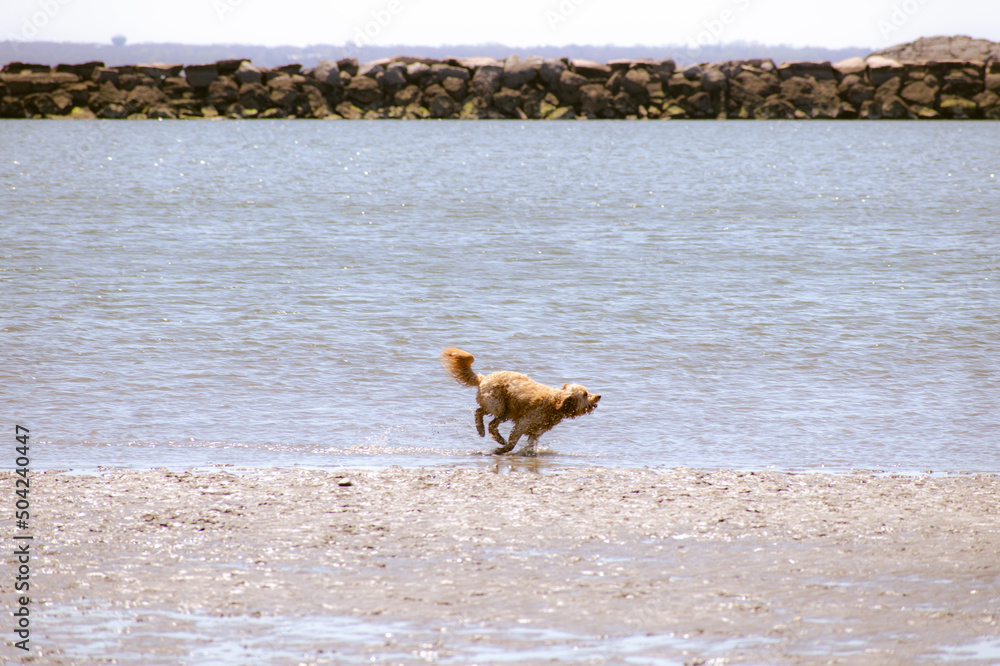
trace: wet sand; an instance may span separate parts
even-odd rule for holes
[[[952,658],[968,664],[1000,662],[1000,485],[996,476],[910,477],[678,470],[548,469],[534,460],[473,469],[135,471],[109,470],[98,476],[33,472],[32,653],[39,663],[348,663],[788,663],[898,664]],[[14,487],[7,472],[2,487]]]

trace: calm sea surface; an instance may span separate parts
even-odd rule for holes
[[[452,343],[475,354],[477,371],[518,370],[548,384],[578,381],[604,397],[594,414],[561,424],[542,438],[541,466],[591,465],[960,472],[1000,469],[1000,122],[325,122],[321,121],[111,122],[0,121],[0,384],[3,429],[12,444],[16,423],[31,428],[33,466],[40,468],[263,466],[489,465],[491,444],[474,433],[474,390],[455,384],[437,364],[441,347]]]

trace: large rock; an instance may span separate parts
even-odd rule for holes
[[[105,63],[98,61],[92,61],[87,63],[75,64],[61,64],[57,66],[56,71],[69,73],[77,75],[83,80],[91,80],[96,69],[105,67]]]
[[[970,119],[977,117],[978,108],[978,104],[972,100],[957,96],[951,96],[942,94],[939,104],[939,108],[941,112],[945,117],[957,119]]]
[[[471,89],[479,96],[489,102],[494,94],[500,90],[503,76],[503,68],[496,65],[485,65],[477,68],[472,78],[471,85]]]
[[[649,86],[651,82],[651,77],[648,71],[644,68],[635,68],[627,70],[622,79],[622,89],[630,96],[643,105],[649,96]]]
[[[393,102],[396,106],[407,107],[419,102],[422,93],[420,88],[416,85],[410,84],[399,90],[393,96]]]
[[[150,87],[154,87],[158,85],[159,81],[147,76],[143,74],[129,73],[120,76],[117,84],[119,88],[128,91],[138,86]]]
[[[868,77],[871,84],[877,87],[881,85],[891,78],[900,76],[903,72],[903,67],[898,61],[878,56],[871,56],[866,60],[868,71]]]
[[[675,98],[690,96],[702,90],[700,71],[695,79],[691,79],[683,73],[676,73],[671,76],[667,85],[666,93],[668,97]]]
[[[460,78],[451,76],[444,78],[439,85],[457,102],[462,102],[466,96],[467,92],[467,85],[466,81]]]
[[[408,82],[406,75],[405,66],[397,64],[392,64],[385,72],[381,79],[381,85],[384,91],[389,95],[393,95],[398,91],[406,87]]]
[[[167,106],[169,103],[167,96],[158,87],[146,86],[139,86],[132,89],[127,95],[124,104],[128,114],[139,113],[145,113],[154,108]]]
[[[0,97],[0,118],[24,118],[28,115],[25,111],[22,98],[7,95]]]
[[[518,89],[529,83],[533,83],[537,78],[543,62],[542,58],[535,56],[531,56],[523,59],[516,55],[512,55],[505,59],[502,80],[502,86],[507,88]]]
[[[25,72],[14,74],[0,74],[0,85],[5,86],[13,95],[26,95],[34,93],[52,92],[64,86],[81,81],[79,76],[68,72],[40,73]]]
[[[119,107],[124,115],[124,105],[127,93],[119,89],[110,82],[105,82],[100,84],[89,100],[89,108],[100,117],[110,117],[101,114],[104,109],[113,105]]]
[[[830,62],[827,61],[823,62],[790,62],[782,63],[778,68],[778,73],[782,80],[786,80],[794,77],[811,78],[817,81],[830,80],[836,80],[834,69]]]
[[[217,79],[210,84],[207,95],[208,102],[221,113],[222,113],[231,105],[237,102],[239,95],[239,86],[233,76],[224,76]]]
[[[179,76],[184,67],[182,64],[168,64],[157,63],[153,64],[144,64],[136,65],[136,71],[157,82],[159,82],[166,78]]]
[[[459,115],[459,119],[479,119],[487,117],[491,110],[485,99],[478,96],[470,96],[465,101]]]
[[[938,89],[930,86],[923,80],[918,80],[907,83],[900,92],[900,96],[905,102],[929,107],[933,107],[937,101]]]
[[[432,118],[445,118],[452,117],[460,108],[442,85],[438,84],[432,84],[423,93],[423,100]]]
[[[32,94],[25,97],[23,102],[25,110],[31,115],[35,116],[46,117],[62,116],[68,113],[73,109],[72,97],[65,92],[59,91],[51,93],[46,92]]]
[[[360,107],[368,108],[372,108],[378,105],[382,98],[382,93],[378,82],[371,78],[363,76],[358,76],[353,78],[349,84],[345,87],[345,93],[348,99]]]
[[[605,117],[604,112],[608,109],[611,99],[611,95],[603,84],[597,83],[588,83],[580,87],[580,107],[583,114],[590,118]]]
[[[435,75],[438,83],[442,82],[448,78],[455,78],[467,82],[472,78],[468,69],[447,64],[440,63],[431,66],[432,71]]]
[[[795,108],[789,101],[782,98],[780,94],[770,96],[755,110],[754,117],[757,119],[767,120],[778,119],[792,119],[796,117]]]
[[[589,79],[579,74],[565,69],[561,74],[558,82],[556,86],[556,93],[560,102],[564,105],[572,106],[578,104],[580,97],[580,91],[581,87],[589,82]]]
[[[185,78],[193,88],[207,88],[218,76],[218,70],[215,62],[210,64],[192,65],[185,66],[184,71]]]
[[[492,96],[493,106],[499,111],[509,117],[514,117],[519,116],[518,110],[523,103],[523,99],[519,90],[503,87]]]
[[[589,79],[598,79],[605,81],[610,77],[612,72],[611,68],[606,65],[585,59],[571,59],[569,63],[569,69],[573,72]]]
[[[27,63],[14,61],[7,64],[2,68],[2,72],[11,74],[26,73],[48,73],[52,71],[51,66],[43,64]]]
[[[832,65],[833,69],[842,77],[852,74],[858,74],[863,75],[866,69],[867,65],[864,59],[858,56],[854,56],[837,62]]]
[[[687,111],[691,118],[704,119],[715,117],[717,113],[716,103],[712,98],[710,94],[702,90],[679,102]]]
[[[983,118],[991,120],[1000,120],[1000,95],[990,89],[978,94],[973,100],[978,104],[979,111]]]
[[[883,101],[881,105],[881,114],[883,118],[892,119],[902,119],[913,118],[914,116],[903,100],[899,96],[894,96]]]
[[[416,62],[406,65],[406,73],[408,82],[423,87],[425,87],[436,81],[436,75],[433,71],[430,66],[422,62]]]
[[[503,68],[503,63],[491,57],[470,57],[466,58],[452,58],[448,62],[456,66],[461,67],[473,72],[480,67],[486,66]]]
[[[770,96],[778,93],[780,89],[780,83],[778,78],[774,73],[754,68],[757,70],[744,69],[729,81],[728,92],[731,109],[737,112],[738,117],[753,117],[754,110],[764,102]],[[743,113],[739,113],[738,109],[743,109]]]
[[[780,95],[793,106],[810,118],[836,118],[840,111],[840,99],[837,92],[837,85],[832,78],[820,80],[802,76],[795,76],[781,82]]]
[[[340,69],[336,61],[325,59],[319,61],[313,72],[313,77],[318,81],[323,84],[335,87],[341,87]]]
[[[1000,60],[1000,43],[984,39],[976,39],[963,35],[943,36],[923,37],[911,42],[896,45],[876,52],[871,55],[879,55],[899,61],[923,62],[956,60],[969,61],[977,61]]]
[[[856,109],[860,109],[862,105],[866,102],[874,99],[875,88],[868,83],[864,77],[864,72],[859,73],[854,73],[845,75],[838,85],[838,93],[842,100],[848,103]]]
[[[248,82],[242,84],[238,91],[238,103],[245,109],[252,109],[259,112],[264,110],[270,107],[270,96],[268,90],[260,82]]]
[[[547,58],[542,63],[539,69],[539,77],[545,85],[554,90],[558,84],[560,77],[568,68],[565,62],[559,59]]]
[[[947,69],[942,78],[942,94],[951,95],[970,98],[984,90],[984,72],[982,67],[967,63],[957,63]]]

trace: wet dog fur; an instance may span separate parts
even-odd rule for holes
[[[441,354],[441,363],[455,380],[466,386],[477,388],[475,420],[478,434],[485,437],[484,416],[488,414],[494,417],[488,424],[490,435],[501,445],[492,452],[498,456],[510,452],[524,434],[528,437],[528,443],[520,452],[525,455],[535,455],[538,438],[565,418],[575,418],[591,412],[596,408],[601,395],[589,393],[586,388],[578,384],[565,384],[559,389],[536,382],[524,374],[506,371],[496,372],[484,376],[474,372],[471,368],[474,358],[472,354],[454,347],[447,347]],[[498,429],[499,423],[512,420],[514,424],[506,442]]]

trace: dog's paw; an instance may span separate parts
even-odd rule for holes
[[[503,455],[511,451],[514,446],[506,445],[504,446],[498,447],[493,451],[493,455]]]
[[[481,424],[477,424],[477,432],[480,437],[484,437],[485,435],[485,427]]]

